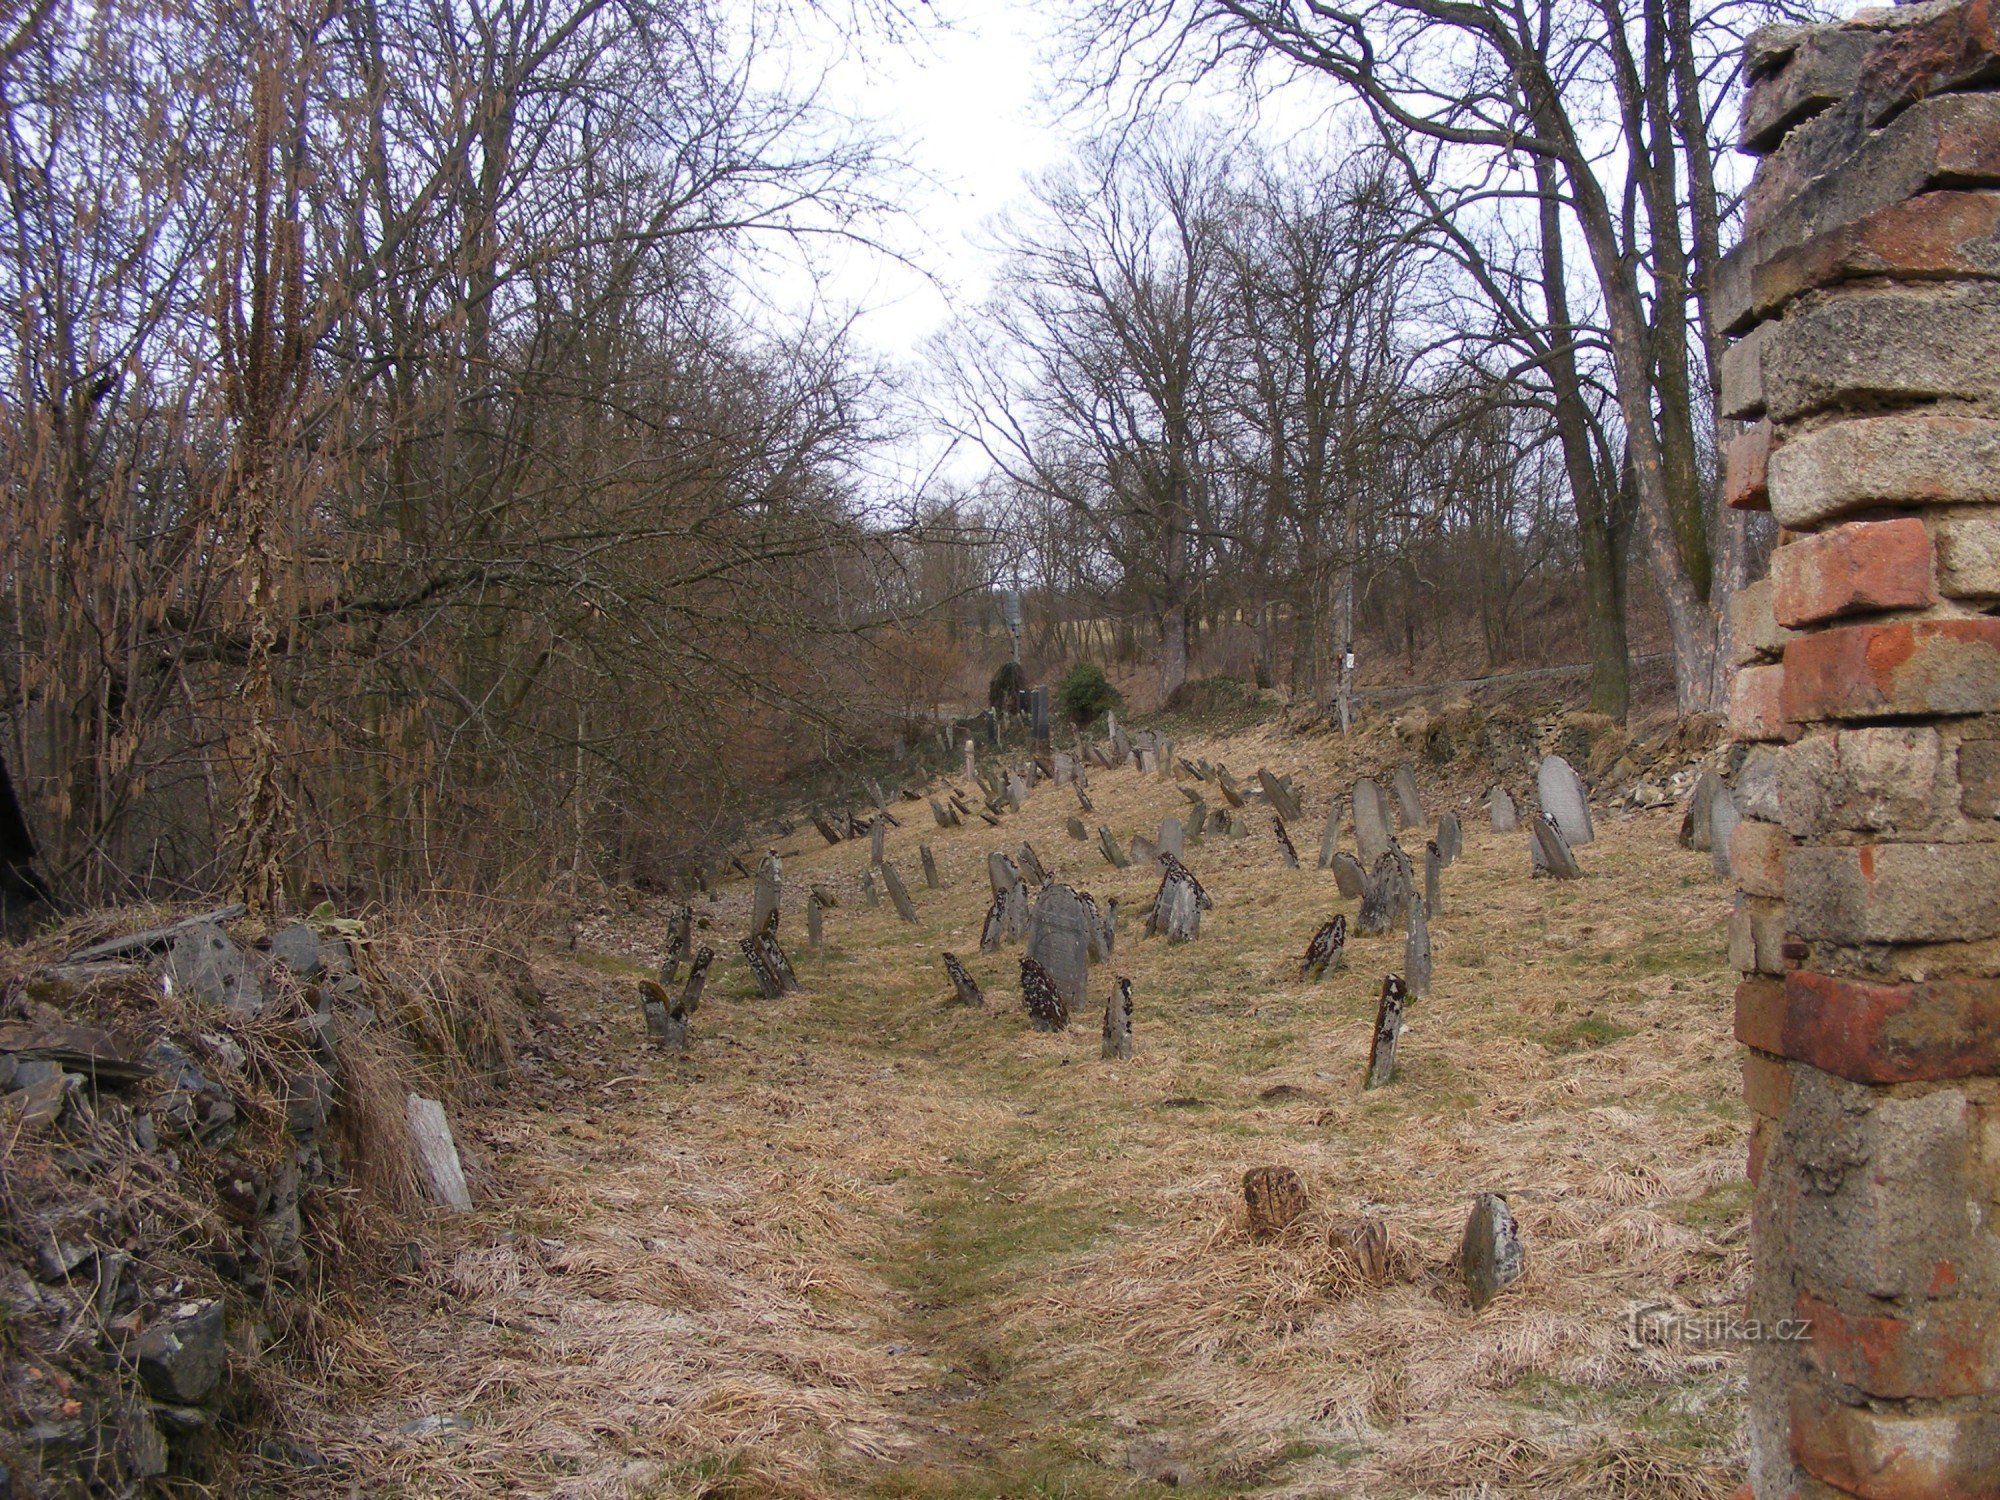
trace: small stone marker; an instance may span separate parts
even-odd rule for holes
[[[1069,815],[1066,821],[1066,830],[1072,839],[1078,841],[1088,841],[1088,830],[1080,818],[1074,815]]]
[[[768,851],[760,863],[754,884],[752,924],[753,930],[762,930],[768,918],[779,911],[781,903],[782,877],[781,863],[776,851]]]
[[[1178,858],[1184,854],[1185,846],[1185,837],[1183,828],[1179,819],[1169,815],[1162,822],[1157,846],[1160,851],[1172,854]]]
[[[862,877],[862,891],[865,903],[868,907],[873,908],[879,906],[879,894],[872,866],[864,871]]]
[[[1338,1222],[1329,1229],[1328,1246],[1351,1264],[1362,1281],[1371,1284],[1379,1284],[1387,1279],[1390,1266],[1388,1226],[1381,1218],[1364,1214],[1354,1219]]]
[[[877,814],[871,821],[870,832],[870,855],[871,863],[878,865],[884,862],[887,819],[879,810]]]
[[[1518,809],[1510,793],[1503,787],[1496,784],[1489,790],[1488,798],[1491,826],[1494,832],[1506,833],[1515,831],[1518,826]]]
[[[1716,794],[1724,785],[1714,769],[1704,768],[1694,784],[1678,835],[1679,844],[1690,849],[1707,851],[1712,848],[1713,814],[1712,809]]]
[[[454,1212],[471,1211],[472,1203],[448,1120],[441,1103],[412,1092],[406,1098],[406,1121],[426,1195],[435,1203]]]
[[[823,905],[816,892],[808,898],[807,911],[808,946],[809,950],[816,953],[822,950],[823,942]]]
[[[919,918],[905,883],[893,863],[885,863],[882,867],[883,881],[900,919],[909,924],[915,924]]]
[[[1388,1085],[1395,1070],[1397,1048],[1402,1026],[1406,991],[1403,979],[1394,973],[1384,977],[1378,1005],[1378,1016],[1364,1089],[1372,1089]]]
[[[927,888],[932,890],[941,889],[941,883],[933,851],[928,845],[920,845],[919,850],[921,863]]]
[[[1445,862],[1438,843],[1433,840],[1426,843],[1424,873],[1424,900],[1429,911],[1435,913],[1441,909],[1441,872]]]
[[[1322,925],[1309,944],[1301,964],[1300,978],[1317,981],[1330,969],[1345,968],[1346,919],[1344,914],[1337,914]]]
[[[1022,876],[1030,885],[1038,888],[1048,883],[1050,877],[1029,843],[1024,840],[1016,854],[1017,866]]]
[[[761,995],[766,1001],[780,998],[784,992],[783,983],[756,938],[746,938],[739,941],[738,945],[744,956]]]
[[[1101,1057],[1106,1060],[1129,1060],[1132,1055],[1133,1005],[1129,977],[1117,976],[1106,1001],[1103,1023]]]
[[[953,984],[957,1002],[968,1007],[983,1008],[985,1002],[982,992],[955,955],[947,951],[942,956],[944,966]]]
[[[937,826],[942,829],[946,829],[955,825],[957,818],[955,811],[948,814],[946,809],[936,797],[931,797],[929,801]]]
[[[1202,799],[1197,798],[1186,825],[1186,840],[1197,840],[1202,837],[1209,819],[1209,810]]]
[[[1440,818],[1437,831],[1436,842],[1444,866],[1448,867],[1456,862],[1463,852],[1463,838],[1460,820],[1456,812],[1447,810]]]
[[[1525,1268],[1525,1253],[1513,1215],[1503,1195],[1482,1192],[1476,1196],[1464,1230],[1461,1248],[1461,1267],[1475,1310],[1490,1303],[1504,1288],[1520,1278]]]
[[[1427,903],[1420,900],[1411,903],[1406,937],[1404,970],[1408,995],[1418,999],[1427,998],[1431,990],[1432,948],[1428,925]]]
[[[964,741],[963,750],[963,774],[968,779],[976,779],[977,773],[974,740],[969,737]]]
[[[1714,790],[1710,810],[1710,848],[1713,870],[1718,878],[1726,880],[1732,877],[1731,841],[1734,830],[1741,819],[1733,794],[1726,785],[1718,785]]]
[[[1067,1029],[1069,1022],[1068,1009],[1049,974],[1033,958],[1023,957],[1020,968],[1023,1003],[1030,1016],[1034,1031],[1057,1032]]]
[[[1307,1208],[1307,1196],[1304,1184],[1298,1173],[1290,1167],[1264,1166],[1249,1169],[1242,1179],[1250,1237],[1256,1240],[1267,1240],[1282,1234]]]
[[[1345,898],[1356,899],[1363,896],[1365,888],[1365,874],[1358,860],[1351,854],[1345,851],[1338,851],[1332,858],[1331,867],[1340,895]]]
[[[714,957],[713,949],[704,944],[695,953],[679,1001],[679,1008],[690,1017],[697,1010],[705,987],[705,981]]]
[[[1212,901],[1191,872],[1174,856],[1163,856],[1161,862],[1165,871],[1147,920],[1147,935],[1164,934],[1170,943],[1191,941],[1198,937],[1201,911],[1212,909]]]
[[[1140,834],[1134,834],[1129,847],[1129,858],[1131,863],[1142,868],[1156,864],[1159,850],[1152,840]]]
[[[1079,1009],[1086,1003],[1088,992],[1089,956],[1096,922],[1076,891],[1067,885],[1052,884],[1044,888],[1035,901],[1027,936],[1026,954],[1046,973],[1068,1009]]]
[[[1562,831],[1554,819],[1545,812],[1536,815],[1531,827],[1535,875],[1559,879],[1578,879],[1582,872]]]
[[[689,1022],[699,1003],[699,990],[691,998],[685,993],[678,997],[671,996],[665,986],[651,980],[642,980],[640,984],[643,1016],[650,1039],[660,1046],[686,1052],[689,1042]]]
[[[1295,870],[1299,868],[1298,857],[1281,816],[1273,816],[1273,831],[1280,850],[1281,858],[1286,868]]]
[[[1094,806],[1090,800],[1083,782],[1080,778],[1073,787],[1079,806],[1084,813],[1094,813]]]
[[[1372,870],[1388,849],[1392,839],[1381,790],[1374,781],[1365,778],[1356,783],[1352,795],[1352,806],[1360,863],[1365,870]]]
[[[1537,774],[1537,792],[1542,812],[1553,818],[1570,847],[1581,847],[1593,841],[1594,836],[1585,786],[1573,768],[1561,755],[1550,755],[1542,761]]]
[[[1392,778],[1392,786],[1396,802],[1396,811],[1400,827],[1418,827],[1425,821],[1419,792],[1412,768],[1407,764],[1399,765]]]
[[[1335,795],[1330,797],[1319,853],[1318,868],[1324,870],[1331,868],[1336,855],[1341,821],[1341,805],[1339,797]]]
[[[1101,826],[1098,831],[1100,846],[1105,858],[1116,868],[1126,868],[1131,863],[1124,851],[1119,847],[1107,826]]]
[[[1303,814],[1296,797],[1282,780],[1263,767],[1258,770],[1258,779],[1267,801],[1284,820],[1297,821]]]

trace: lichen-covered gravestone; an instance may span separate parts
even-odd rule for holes
[[[1586,791],[1581,779],[1563,756],[1553,754],[1544,758],[1537,772],[1537,793],[1542,812],[1552,818],[1572,848],[1588,845],[1594,838]]]
[[[1404,969],[1408,994],[1417,999],[1427,998],[1430,992],[1432,953],[1426,901],[1413,901],[1409,910]]]
[[[1288,1167],[1264,1166],[1251,1169],[1244,1174],[1243,1183],[1249,1233],[1253,1239],[1270,1239],[1280,1234],[1304,1213],[1308,1201],[1304,1183],[1295,1169]]]
[[[1518,810],[1513,798],[1506,788],[1495,784],[1487,795],[1492,831],[1503,833],[1514,832],[1518,826]]]
[[[978,986],[954,954],[945,951],[942,956],[944,966],[953,984],[956,998],[959,1003],[972,1008],[984,1008],[984,997]]]
[[[1132,1055],[1133,1005],[1129,977],[1117,976],[1107,999],[1103,1021],[1101,1057],[1106,1060],[1129,1060]]]
[[[1052,884],[1044,888],[1034,902],[1027,937],[1026,955],[1042,967],[1069,1008],[1076,1009],[1084,1005],[1088,992],[1089,958],[1096,921],[1076,891],[1067,885]]]
[[[1392,831],[1388,825],[1384,800],[1379,786],[1371,780],[1363,779],[1355,784],[1352,799],[1356,837],[1362,867],[1370,871],[1388,850],[1392,839]]]
[[[1298,857],[1282,818],[1275,815],[1272,820],[1274,835],[1280,851],[1281,859],[1286,868],[1293,869],[1299,868]]]
[[[1032,958],[1023,957],[1020,967],[1023,1002],[1035,1031],[1054,1032],[1066,1030],[1069,1023],[1069,1009],[1049,974]]]
[[[1422,804],[1413,771],[1409,765],[1405,764],[1397,768],[1391,780],[1396,802],[1396,811],[1401,827],[1418,827],[1424,822]]]
[[[1346,920],[1344,914],[1336,914],[1319,929],[1311,941],[1301,964],[1300,979],[1318,980],[1330,969],[1339,969],[1345,966],[1344,946],[1346,937]]]
[[[1191,941],[1198,937],[1201,911],[1212,909],[1212,902],[1199,882],[1179,860],[1166,855],[1162,860],[1165,871],[1147,922],[1147,935],[1164,934],[1170,943]]]
[[[1525,1272],[1525,1254],[1514,1218],[1504,1196],[1492,1193],[1477,1194],[1462,1237],[1461,1268],[1475,1309],[1482,1308]]]
[[[1364,1089],[1372,1089],[1385,1086],[1391,1081],[1395,1069],[1397,1048],[1401,1032],[1406,991],[1403,978],[1391,973],[1384,978],[1378,1004],[1378,1016]]]

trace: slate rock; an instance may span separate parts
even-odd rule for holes
[[[183,1304],[148,1326],[138,1337],[135,1352],[139,1375],[148,1392],[157,1400],[179,1406],[199,1405],[215,1390],[226,1368],[225,1311],[221,1301],[201,1301]]]
[[[294,922],[281,929],[270,941],[270,956],[274,962],[281,963],[299,979],[309,981],[319,978],[326,970],[318,933],[306,923]]]
[[[162,974],[176,995],[191,995],[200,1002],[224,1008],[238,1015],[253,1016],[263,1009],[264,998],[259,977],[252,962],[220,926],[204,922],[184,930],[175,937],[162,966]]]

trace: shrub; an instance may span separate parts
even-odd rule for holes
[[[1079,662],[1064,676],[1056,690],[1056,703],[1059,710],[1079,725],[1086,725],[1103,713],[1120,705],[1123,699],[1109,681],[1101,667],[1094,662]]]

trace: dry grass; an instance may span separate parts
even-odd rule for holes
[[[1295,982],[1296,955],[1337,901],[1331,875],[1283,870],[1268,832],[1192,846],[1187,859],[1217,899],[1195,946],[1142,942],[1130,917],[1153,884],[1066,837],[1071,795],[1046,786],[1001,830],[936,831],[919,803],[889,840],[924,918],[915,928],[859,903],[866,843],[788,852],[786,934],[802,948],[807,883],[843,889],[824,955],[794,954],[807,993],[772,1005],[758,1001],[732,945],[748,910],[741,886],[706,908],[719,962],[687,1061],[645,1051],[629,977],[654,961],[663,913],[603,915],[584,926],[593,963],[545,960],[549,1004],[529,1022],[522,1086],[460,1128],[491,1192],[479,1213],[437,1228],[426,1261],[357,1312],[305,1433],[378,1495],[1117,1496],[1162,1493],[1156,1474],[1205,1495],[1716,1497],[1740,1473],[1738,1370],[1728,1354],[1626,1345],[1622,1313],[1636,1303],[1720,1306],[1740,1299],[1746,1274],[1742,1142],[1722,955],[1726,893],[1672,837],[1678,813],[1606,820],[1575,886],[1528,881],[1524,840],[1489,834],[1466,804],[1467,857],[1447,875],[1432,999],[1413,1003],[1396,1083],[1359,1093],[1380,974],[1400,965],[1401,939],[1352,940],[1349,967],[1316,986]],[[986,852],[1029,838],[1051,870],[1127,907],[1113,971],[1131,975],[1138,1007],[1135,1061],[1100,1063],[1094,1015],[1060,1037],[1031,1034],[1016,1002],[1017,951],[977,955]],[[1471,1312],[1453,1262],[1472,1193],[1506,1191],[1530,1247],[1527,1278],[1482,1313]],[[1354,773],[1332,742],[1266,735],[1191,747],[1247,775],[1267,763],[1322,793]],[[1299,1169],[1313,1208],[1278,1242],[1253,1244],[1242,1227],[1241,1172],[1266,1161]],[[1093,777],[1097,816],[1123,838],[1187,806],[1170,782],[1120,770]],[[1362,1210],[1391,1224],[1391,1272],[1373,1285],[1327,1243],[1328,1225]],[[960,953],[994,1002],[984,1014],[950,1007],[938,949]],[[442,1436],[397,1435],[413,1419],[449,1413],[465,1426]],[[917,843],[932,843],[948,889],[922,891]],[[1319,829],[1293,835],[1310,864]]]

